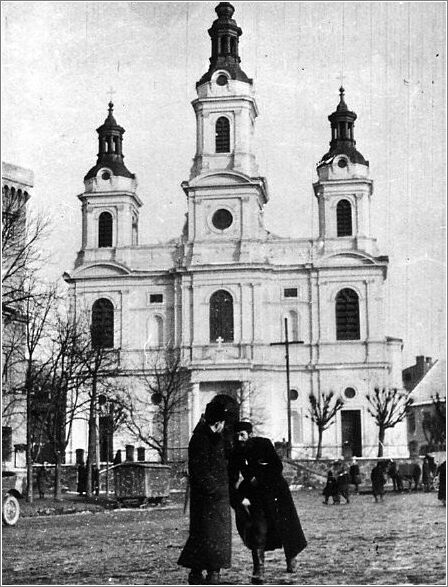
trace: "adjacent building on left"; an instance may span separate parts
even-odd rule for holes
[[[7,469],[25,466],[26,432],[26,401],[20,385],[22,371],[21,360],[24,342],[24,323],[21,310],[20,284],[23,279],[24,266],[19,261],[26,236],[27,205],[34,182],[33,170],[2,162],[2,466]]]

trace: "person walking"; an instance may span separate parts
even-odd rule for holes
[[[371,472],[372,491],[376,502],[378,502],[378,496],[382,502],[383,500],[385,482],[385,479],[383,467],[378,461],[377,463]]]
[[[349,475],[347,467],[343,461],[337,461],[334,468],[337,486],[337,490],[338,496],[342,496],[344,499],[346,504],[350,503],[349,494]]]
[[[39,468],[37,472],[36,478],[38,491],[40,500],[45,498],[45,492],[47,491],[49,483],[49,472],[47,468],[47,464],[45,461]]]
[[[438,500],[440,500],[445,507],[446,503],[446,460],[441,463],[441,464],[438,468],[437,472],[439,481],[438,494]]]
[[[246,421],[235,424],[238,441],[231,454],[229,469],[231,496],[231,504],[234,509],[237,529],[244,543],[252,552],[253,565],[252,584],[264,584],[264,551],[283,548],[286,560],[286,571],[291,573],[296,570],[296,556],[308,545],[287,483],[282,474],[283,465],[271,441],[266,438],[253,436],[253,428],[251,422]]]
[[[356,456],[352,458],[352,463],[349,469],[350,483],[355,486],[355,492],[359,494],[359,485],[361,482],[360,468],[357,462]]]
[[[225,423],[226,411],[223,405],[211,402],[207,404],[204,416],[194,430],[188,449],[188,468],[190,488],[190,515],[189,536],[178,560],[178,564],[190,569],[187,582],[192,585],[204,584],[203,571],[206,571],[205,584],[220,585],[220,569],[229,568],[231,563],[231,519],[229,495],[228,463],[225,457],[222,433]]]

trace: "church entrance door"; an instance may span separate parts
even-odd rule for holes
[[[347,442],[352,450],[352,455],[358,457],[362,456],[361,414],[360,410],[341,410],[342,443],[343,447]]]

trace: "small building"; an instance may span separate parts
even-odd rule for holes
[[[22,361],[24,340],[24,324],[20,308],[22,271],[20,257],[26,232],[27,203],[30,197],[30,191],[34,183],[34,176],[31,170],[7,163],[2,162],[2,467],[7,468],[22,467],[25,463],[26,421],[25,410],[25,397],[22,392],[20,383],[23,375]]]
[[[441,359],[434,362],[413,389],[411,396],[414,400],[409,410],[407,419],[409,452],[411,456],[423,455],[446,450],[446,359]]]
[[[402,373],[403,384],[404,388],[408,391],[412,391],[425,375],[434,364],[431,357],[426,357],[422,355],[416,357],[416,361],[415,365],[405,368]]]

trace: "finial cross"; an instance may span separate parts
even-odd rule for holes
[[[218,344],[218,349],[220,350],[222,348],[222,344],[224,341],[224,340],[220,335],[216,340],[216,341]]]
[[[113,94],[114,94],[117,92],[111,87],[107,93],[110,95],[110,100],[112,103]]]

